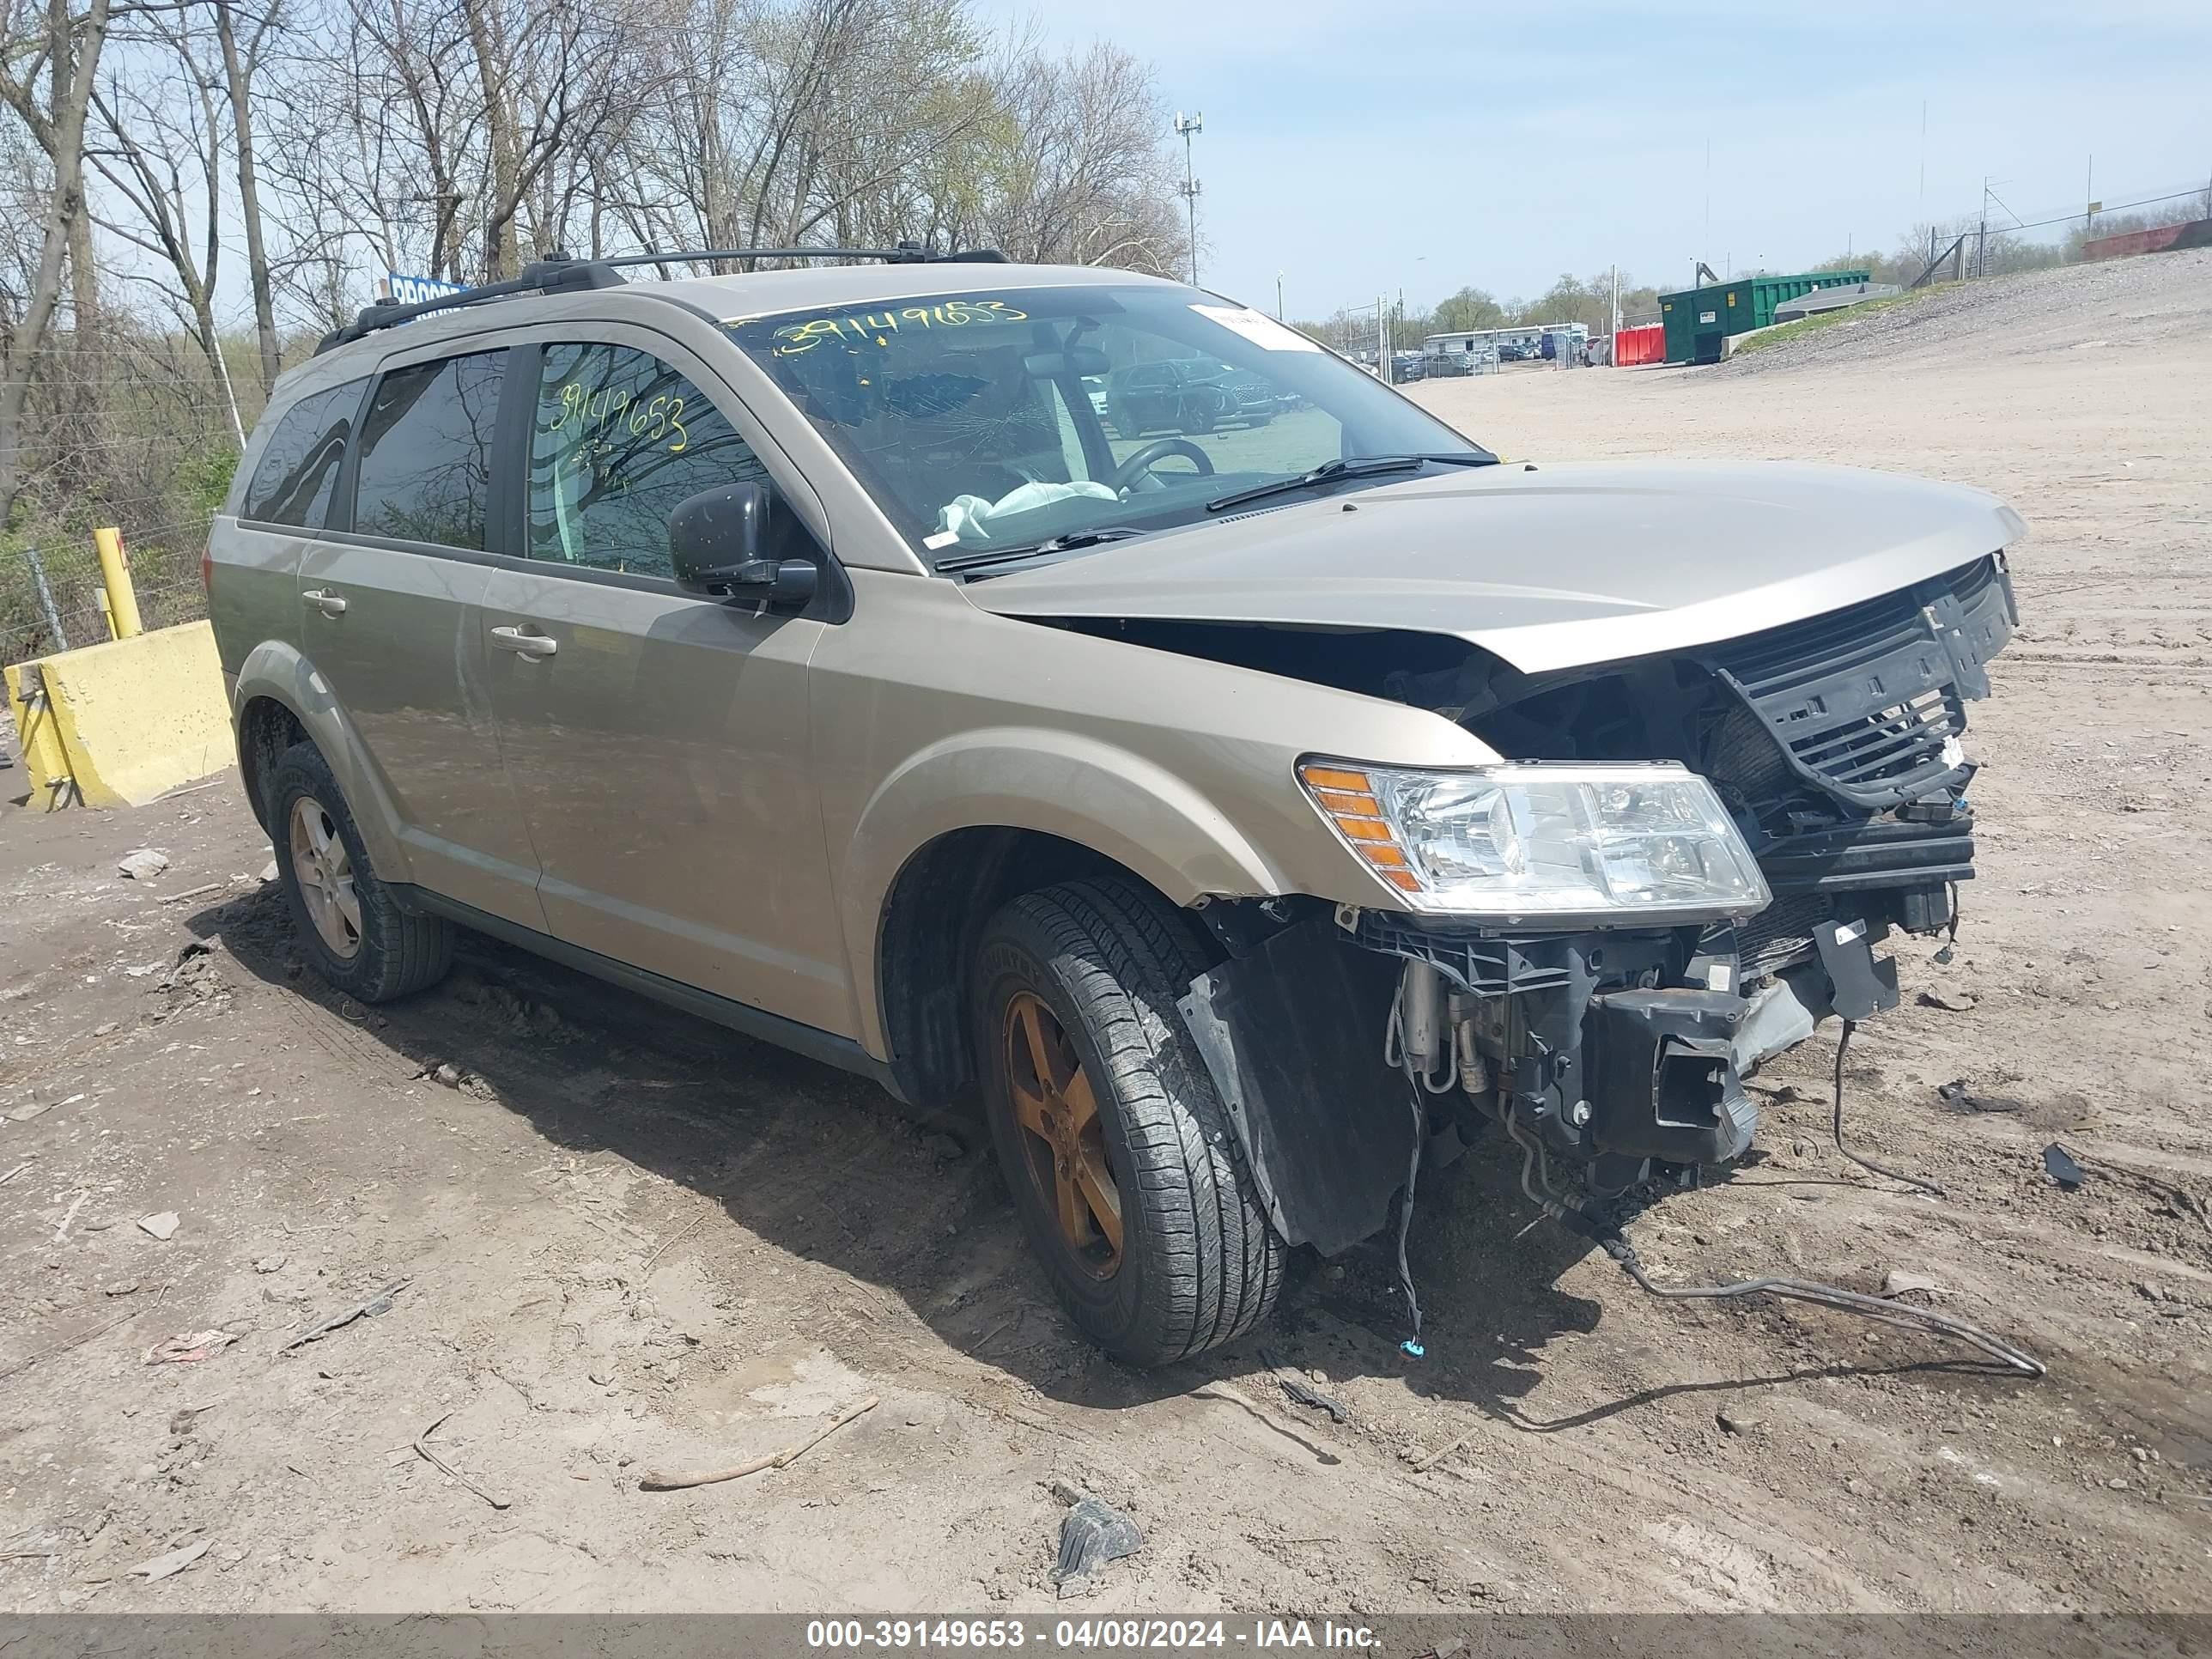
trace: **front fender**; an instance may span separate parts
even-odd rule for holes
[[[919,750],[888,776],[863,808],[844,855],[838,881],[842,926],[851,962],[874,963],[878,926],[895,880],[916,852],[945,833],[975,827],[1037,831],[1073,842],[1119,862],[1179,905],[1206,895],[1261,896],[1288,890],[1280,872],[1201,791],[1166,769],[1111,744],[1063,731],[1007,726],[964,732]],[[881,1012],[875,995],[864,990],[860,1011],[863,1041],[873,1052],[881,1043]]]
[[[232,696],[232,720],[241,759],[250,768],[245,715],[256,699],[272,700],[290,712],[322,754],[337,780],[376,872],[386,881],[408,883],[414,878],[398,830],[399,817],[392,797],[360,737],[321,676],[299,651],[281,641],[267,641],[255,647],[240,664]],[[248,776],[249,798],[258,780]]]

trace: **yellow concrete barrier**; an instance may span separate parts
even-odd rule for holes
[[[9,709],[15,720],[33,805],[48,810],[73,803],[103,807],[142,805],[183,784],[214,774],[234,763],[236,752],[211,624],[203,621],[126,637],[6,668],[5,678]]]
[[[40,665],[33,661],[0,667],[0,684],[3,682],[9,714],[16,730],[19,763],[30,790],[30,804],[46,811],[72,799],[73,785],[52,708],[46,696]]]

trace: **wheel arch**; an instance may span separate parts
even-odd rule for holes
[[[233,720],[245,790],[258,822],[271,832],[264,783],[279,755],[294,742],[310,741],[321,753],[340,786],[372,861],[385,880],[401,883],[410,879],[395,803],[361,739],[323,678],[298,651],[279,641],[257,646],[240,665],[233,696]]]
[[[1043,729],[1000,728],[969,733],[921,751],[887,777],[861,811],[838,865],[841,921],[855,984],[859,1035],[864,1048],[904,1072],[921,1038],[924,1075],[935,1075],[942,1060],[926,1032],[903,1021],[896,1033],[888,1015],[888,959],[898,939],[897,917],[917,908],[917,892],[948,888],[963,894],[969,907],[994,908],[1013,891],[1002,886],[1004,867],[1043,872],[1032,884],[1107,869],[1148,887],[1180,908],[1211,896],[1262,896],[1285,891],[1279,874],[1227,816],[1194,787],[1155,763],[1097,739]],[[952,912],[933,896],[926,907],[941,921]]]
[[[1021,895],[1073,879],[1119,879],[1159,893],[1160,890],[1132,868],[1080,842],[1036,830],[998,824],[974,825],[943,832],[916,849],[899,871],[884,896],[873,952],[872,990],[879,1036],[902,1097],[919,1103],[969,1101],[977,1080],[971,1044],[969,969],[985,925],[1001,907]]]

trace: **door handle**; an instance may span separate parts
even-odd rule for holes
[[[321,590],[307,590],[301,596],[304,603],[316,609],[327,617],[334,617],[343,614],[348,608],[346,599],[338,594]]]
[[[523,632],[518,626],[496,626],[489,630],[494,645],[530,659],[540,659],[551,656],[557,651],[557,641],[547,635]]]

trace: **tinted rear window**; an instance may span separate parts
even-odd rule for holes
[[[358,380],[301,398],[278,421],[253,474],[239,514],[244,520],[289,527],[319,529],[325,526],[353,418],[360,406],[365,382]]]
[[[387,373],[379,380],[362,424],[353,529],[356,532],[481,552],[487,548],[487,507],[496,419],[506,356],[503,349],[438,360]]]

